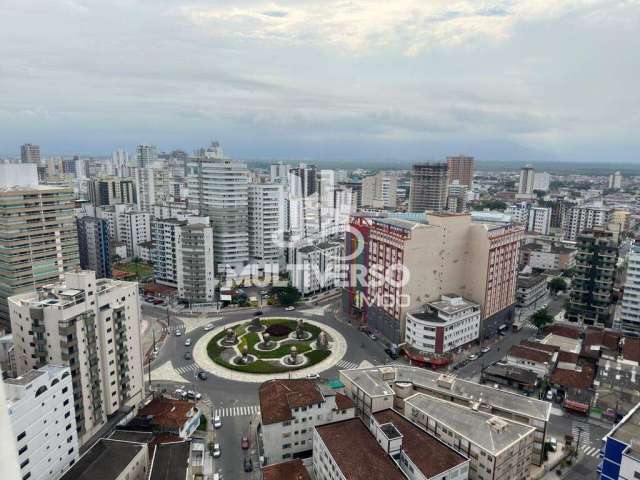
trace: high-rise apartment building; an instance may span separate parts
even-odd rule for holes
[[[0,324],[5,328],[9,328],[9,314],[7,306],[7,298],[12,295],[29,291],[41,286],[58,280],[68,271],[76,268],[79,263],[78,241],[74,213],[74,194],[72,188],[53,187],[35,185],[31,186],[0,187],[0,205],[3,213],[0,217],[0,249],[3,253],[0,257]]]
[[[596,228],[606,228],[610,220],[611,215],[611,211],[607,208],[595,206],[576,206],[565,212],[562,221],[562,229],[565,240],[575,241],[581,233]]]
[[[190,207],[196,208],[201,216],[209,216],[213,230],[214,251],[216,256],[215,262],[216,275],[234,275],[228,267],[234,270],[236,275],[240,275],[249,261],[248,228],[248,189],[249,177],[246,164],[224,157],[221,148],[215,142],[211,147],[200,152],[197,157],[189,159],[187,163],[187,173],[188,199]]]
[[[521,169],[520,174],[518,189],[516,196],[516,198],[523,199],[530,199],[535,198],[534,190],[535,174],[535,169],[531,165],[527,165]]]
[[[607,327],[611,327],[612,304],[611,300],[615,278],[618,255],[618,243],[613,233],[602,229],[594,229],[578,235],[575,273],[572,280],[566,316],[569,321],[590,325],[603,324]]]
[[[125,244],[127,248],[127,254],[129,257],[149,260],[144,257],[142,244],[145,244],[151,240],[151,214],[147,212],[143,212],[131,209],[126,209],[125,211],[118,214],[116,219],[117,223],[117,240]]]
[[[122,177],[127,177],[131,176],[129,161],[129,156],[126,150],[119,148],[112,153],[111,165],[111,170],[110,175]]]
[[[362,178],[362,205],[367,207],[382,208],[395,208],[397,201],[397,176],[383,171],[374,175]]]
[[[284,185],[276,183],[249,183],[248,188],[248,210],[249,256],[252,267],[252,274],[261,277],[267,273],[271,275],[279,273],[279,266],[283,260],[285,236],[285,212],[286,206]],[[266,265],[270,265],[270,272],[265,271]]]
[[[79,455],[79,450],[74,408],[74,394],[70,367],[48,364],[36,370],[29,370],[19,377],[4,380],[9,418],[18,450],[18,461],[21,466],[21,477],[36,480],[56,480],[75,463]]]
[[[533,188],[534,192],[537,191],[547,192],[550,187],[550,175],[546,172],[536,172],[534,175],[534,181]]]
[[[80,267],[84,269],[92,270],[96,272],[96,278],[110,278],[112,274],[110,242],[107,222],[101,219],[89,216],[76,219],[78,233],[79,255]]]
[[[155,146],[142,144],[136,147],[136,167],[141,168],[145,168],[154,166],[158,159],[157,150]]]
[[[140,210],[150,212],[154,205],[161,204],[166,202],[173,197],[172,184],[172,178],[170,170],[159,166],[153,167],[135,168],[135,181],[137,192],[137,203]]]
[[[445,211],[448,191],[448,167],[447,163],[419,163],[412,165],[409,207],[409,211],[419,213],[427,211],[432,211],[436,212]]]
[[[40,148],[38,145],[28,144],[23,144],[21,147],[21,164],[35,164],[39,165],[41,161],[41,157]]]
[[[474,157],[462,155],[454,156],[447,157],[447,161],[449,177],[449,183],[452,183],[457,180],[460,185],[464,185],[471,189],[472,187],[475,170],[475,162]]]
[[[15,346],[17,371],[19,375],[48,364],[66,365],[70,368],[76,429],[81,445],[93,436],[106,422],[109,417],[125,406],[137,407],[144,397],[142,355],[139,312],[138,283],[95,278],[95,271],[84,270],[65,274],[65,281],[43,286],[39,290],[13,296],[8,299]]]
[[[617,171],[612,174],[609,175],[608,180],[608,188],[611,189],[620,189],[622,185],[622,178],[623,180],[622,174],[618,171]]]
[[[472,222],[470,214],[431,213],[428,217],[428,224],[396,218],[372,218],[367,247],[367,300],[366,321],[395,343],[404,342],[406,313],[430,301],[438,301],[443,294],[454,293],[479,304],[481,308],[480,338],[488,338],[508,328],[511,323],[515,302],[518,255],[524,230],[521,226]]]
[[[210,226],[208,217],[186,216],[181,215],[176,218],[155,219],[152,223],[152,232],[153,248],[150,255],[154,266],[154,274],[156,282],[177,288],[178,292],[178,298],[193,303],[208,303],[213,301],[215,289],[213,232]]]
[[[291,166],[283,162],[279,162],[276,164],[270,164],[270,178],[271,182],[278,183],[282,183],[286,184],[288,181],[289,170],[291,169]]]
[[[551,217],[551,208],[541,207],[531,207],[528,212],[528,218],[527,231],[534,232],[543,235],[547,235],[550,233]]]
[[[447,211],[453,213],[462,213],[467,211],[467,196],[468,190],[467,185],[462,184],[457,180],[453,180],[448,186],[447,207]]]
[[[625,335],[640,337],[640,245],[632,245],[627,255],[627,262],[626,277],[624,285],[624,291],[621,306],[619,320],[621,329]]]
[[[88,191],[89,199],[94,207],[119,204],[126,204],[137,203],[137,194],[135,182],[132,178],[112,177],[103,177],[101,178],[91,179],[88,184]]]

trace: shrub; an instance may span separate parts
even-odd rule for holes
[[[285,337],[289,335],[293,331],[288,325],[277,323],[279,324],[275,324],[269,325],[266,329],[266,333],[270,334],[272,338]]]

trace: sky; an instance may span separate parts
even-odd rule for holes
[[[39,143],[44,154],[107,154],[121,145],[131,151],[137,143],[156,144],[160,150],[184,149],[190,151],[217,139],[231,157],[254,159],[375,160],[393,162],[441,159],[450,154],[468,153],[481,160],[534,161],[538,160],[640,162],[640,0],[215,0],[0,0],[0,153],[17,155],[20,143]]]

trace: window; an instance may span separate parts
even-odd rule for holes
[[[19,441],[25,437],[26,435],[26,431],[21,433],[16,437],[17,439],[17,441]]]
[[[25,446],[22,447],[18,452],[19,455],[23,454],[27,449],[28,448],[26,444]]]
[[[20,464],[20,468],[22,469],[23,468],[29,464],[29,459],[26,459],[25,461]]]

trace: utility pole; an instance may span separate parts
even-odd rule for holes
[[[579,426],[577,427],[578,433],[578,438],[576,446],[576,450],[575,457],[577,458],[579,454],[580,443],[583,431],[583,428]]]

